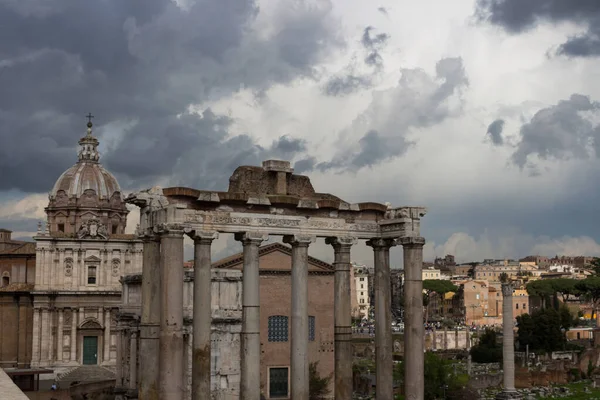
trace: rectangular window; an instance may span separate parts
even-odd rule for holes
[[[361,303],[364,303],[364,300],[366,299],[362,298],[360,300]]]
[[[95,266],[91,266],[89,267],[88,268],[88,272],[87,283],[91,285],[95,285],[96,283],[96,268]]]
[[[516,303],[516,309],[519,309],[519,305],[520,304]]]
[[[361,289],[364,289],[364,285],[362,283],[361,285]]]
[[[313,316],[309,316],[308,324],[309,328],[309,341],[315,341],[315,317]]]
[[[117,234],[117,230],[118,226],[114,225],[112,225],[112,234]]]
[[[288,376],[288,367],[282,367],[284,368],[278,367],[280,368],[269,368],[269,398],[288,398],[288,389],[289,385]]]
[[[275,316],[270,316],[268,319],[268,342],[288,342],[288,316],[283,316],[277,315]]]
[[[362,277],[358,279],[362,282],[363,280],[364,282],[364,277]]]
[[[65,225],[63,223],[59,223],[61,224],[58,224],[58,231],[60,232],[64,232],[65,230]]]
[[[523,303],[522,307],[525,311],[526,307],[526,305],[527,304]]]

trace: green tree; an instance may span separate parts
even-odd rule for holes
[[[318,372],[318,361],[309,364],[309,400],[323,400],[327,398],[330,392],[329,387],[330,382],[332,378],[333,373],[325,377],[321,377]]]
[[[556,292],[552,286],[551,280],[537,280],[531,282],[526,285],[526,289],[529,295],[533,297],[539,297],[541,300],[542,308],[546,308],[546,301],[549,297],[553,296]]]
[[[562,278],[558,279],[553,279],[549,280],[551,286],[555,293],[560,293],[561,297],[562,297],[563,303],[566,303],[569,296],[571,295],[575,296],[579,296],[581,292],[577,289],[576,285],[578,281],[574,279],[566,278]]]
[[[530,315],[526,314],[517,317],[518,331],[518,340],[520,348],[523,352],[528,344],[531,351],[538,351],[551,352],[563,349],[566,342],[564,333],[560,329],[567,329],[571,326],[572,316],[567,308],[566,311],[569,315],[567,316],[564,311],[559,312],[553,308],[548,308],[535,311]]]
[[[502,348],[497,339],[497,335],[495,331],[487,328],[476,345],[472,347],[470,352],[473,361],[477,363],[491,363],[500,362],[502,359]]]
[[[593,307],[592,316],[592,320],[597,313],[600,300],[600,276],[591,276],[583,280],[578,281],[576,284],[576,289],[587,299],[592,302]]]
[[[434,293],[439,294],[443,301],[445,294],[451,292],[458,292],[458,287],[448,280],[424,280],[423,282],[424,296],[423,300],[425,308],[427,307],[430,301],[430,295]],[[428,322],[428,312],[426,308],[426,312],[425,321]]]

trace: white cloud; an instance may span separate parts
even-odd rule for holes
[[[8,220],[31,219],[31,218],[36,219],[45,220],[46,216],[44,210],[48,203],[48,198],[47,194],[30,194],[18,200],[12,200],[6,201],[2,204],[0,204],[0,218]]]

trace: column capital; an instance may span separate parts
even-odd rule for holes
[[[512,283],[502,283],[501,286],[502,293],[503,297],[512,297],[513,295],[513,287]]]
[[[425,245],[425,238],[417,236],[412,236],[410,237],[404,237],[397,239],[398,244],[399,244],[406,248],[407,247],[421,247]]]
[[[388,249],[396,245],[394,239],[373,238],[374,239],[371,239],[366,242],[367,246],[373,247],[374,249],[377,248],[386,248]]]
[[[290,244],[294,247],[297,246],[304,247],[308,247],[312,242],[313,244],[316,240],[316,236],[297,234],[295,235],[285,235],[283,238],[283,242],[289,244]]]
[[[234,235],[235,240],[241,241],[243,245],[252,244],[258,246],[264,241],[268,240],[269,236],[266,232],[253,231],[249,231],[247,232],[239,232]]]
[[[137,238],[141,240],[145,243],[147,242],[151,242],[160,241],[160,237],[158,233],[153,229],[148,229],[144,230],[139,230],[137,233]]]
[[[153,232],[160,235],[161,237],[168,236],[183,236],[184,232],[184,225],[176,223],[163,223],[153,226]]]
[[[342,248],[349,248],[357,243],[357,238],[348,236],[343,236],[345,237],[328,237],[325,239],[325,243],[333,246],[335,248],[333,249]]]
[[[196,243],[200,243],[211,244],[213,240],[218,239],[219,235],[218,231],[207,231],[195,230],[188,228],[184,230],[187,235]]]

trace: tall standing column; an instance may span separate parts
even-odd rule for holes
[[[502,308],[503,312],[503,378],[504,388],[495,398],[499,400],[510,399],[521,399],[521,397],[515,389],[514,341],[513,304],[512,298],[513,296],[513,288],[511,283],[502,283],[503,304]]]
[[[218,232],[204,232],[194,231],[189,234],[194,241],[194,283],[193,306],[192,379],[192,400],[205,400],[211,392],[211,324],[212,320],[211,299],[211,242],[218,237]]]
[[[70,349],[70,356],[71,362],[76,362],[77,358],[76,359],[77,349],[77,314],[78,310],[75,308],[71,308],[71,326]]]
[[[134,390],[137,386],[137,364],[138,360],[137,351],[137,333],[134,329],[131,334],[129,350],[130,354],[130,372],[129,387]]]
[[[159,368],[158,364],[159,356],[159,343],[161,294],[159,282],[160,268],[160,239],[158,235],[150,234],[143,237],[142,282],[141,292],[142,302],[139,339],[140,343],[139,363],[140,369],[138,380],[138,396],[140,400],[159,400]]]
[[[407,237],[399,239],[399,243],[403,246],[405,284],[404,285],[405,313],[404,354],[405,366],[405,399],[424,399],[424,337],[422,279],[423,255],[423,247],[425,243],[425,239],[421,237]],[[446,331],[444,331],[444,343],[446,347]]]
[[[389,254],[389,249],[395,244],[393,239],[377,239],[368,240],[367,245],[373,247],[374,253],[375,277],[374,283],[375,297],[375,337],[376,359],[376,400],[386,400],[393,399],[393,360],[392,353],[393,349],[391,323],[391,284]]]
[[[57,361],[62,362],[63,358],[63,336],[64,322],[63,309],[58,309],[58,316],[57,339],[57,353],[56,355]]]
[[[159,287],[160,297],[160,323],[159,346],[159,399],[164,400],[182,400],[184,392],[183,383],[183,281],[184,275],[183,262],[183,227],[176,224],[163,224],[159,228],[161,238]]]
[[[260,400],[260,296],[259,265],[259,246],[263,241],[268,239],[268,235],[260,232],[236,233],[235,239],[242,242],[243,248],[243,258],[242,305],[243,309],[242,316],[241,353],[241,367],[240,400]]]
[[[334,247],[334,264],[335,268],[334,283],[334,344],[335,348],[334,355],[335,360],[334,377],[334,394],[336,399],[344,400],[352,398],[353,388],[353,378],[352,367],[353,361],[351,311],[351,246],[356,243],[356,239],[349,237],[340,237],[336,238],[327,238],[326,242]]]
[[[309,396],[309,373],[308,350],[308,247],[317,238],[306,235],[295,235],[293,236],[284,236],[283,241],[292,245],[291,296],[291,344],[290,348],[291,372],[291,398],[295,400],[308,400]]]
[[[104,310],[104,334],[103,343],[104,347],[103,354],[103,363],[105,364],[110,361],[110,351],[111,325],[111,311],[109,307]]]
[[[41,339],[42,335],[41,322],[41,312],[39,308],[33,308],[33,322],[32,355],[32,366],[38,366],[40,361],[41,351]]]

